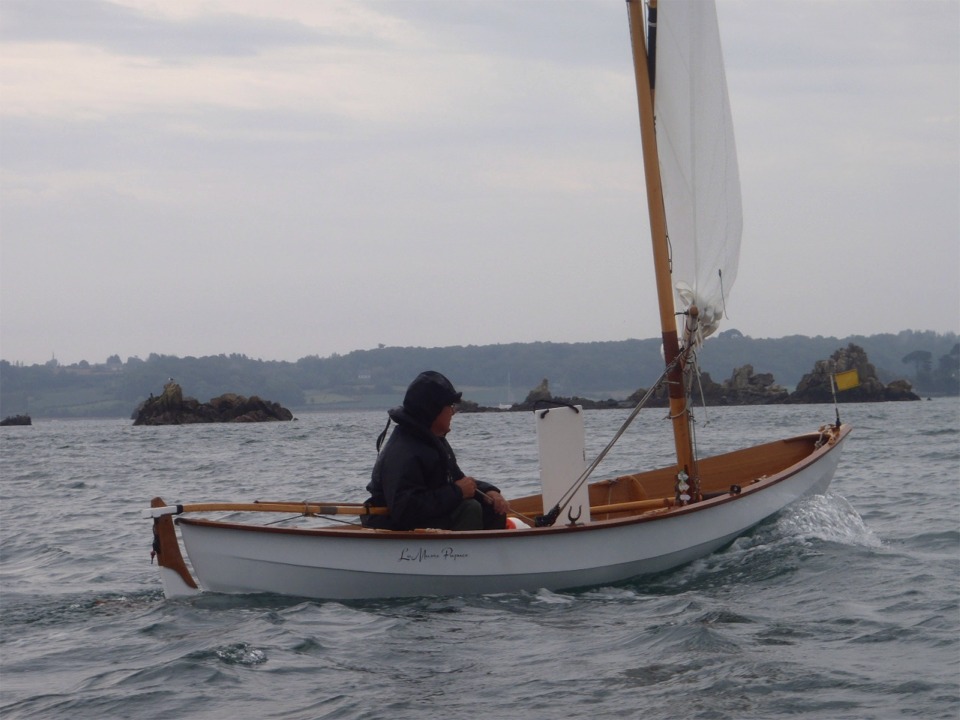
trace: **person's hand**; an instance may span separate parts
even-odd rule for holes
[[[509,510],[509,504],[498,491],[492,490],[485,493],[485,494],[492,502],[494,510],[498,514],[506,514]]]
[[[464,477],[454,482],[454,484],[460,489],[464,499],[469,499],[473,497],[477,489],[475,478],[469,477]]]

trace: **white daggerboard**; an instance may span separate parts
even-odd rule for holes
[[[544,513],[549,512],[573,486],[586,468],[585,435],[582,408],[562,406],[535,411],[539,452],[541,485],[544,502]],[[587,483],[583,483],[556,521],[558,525],[570,524],[572,518],[578,523],[590,522],[590,507]]]

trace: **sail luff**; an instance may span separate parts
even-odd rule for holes
[[[675,303],[680,311],[696,306],[699,312],[698,341],[717,330],[724,315],[724,309],[737,274],[742,219],[739,174],[716,6],[713,0],[663,0],[657,15],[658,38],[655,80],[658,88],[654,104],[663,198],[670,238]]]
[[[672,422],[678,470],[691,474],[695,467],[689,416],[681,363],[676,362],[680,352],[676,321],[669,248],[653,110],[653,91],[651,87],[644,33],[643,11],[639,0],[627,0],[640,123],[655,275],[665,362],[670,371],[667,378]]]

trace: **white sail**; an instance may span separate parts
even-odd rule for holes
[[[673,282],[678,312],[695,304],[700,311],[701,339],[716,331],[737,272],[742,224],[739,174],[715,4],[712,0],[672,0],[658,3],[656,56],[655,113],[664,202],[673,263]]]

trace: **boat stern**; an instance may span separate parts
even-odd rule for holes
[[[159,515],[151,513],[153,517],[153,541],[151,560],[155,557],[157,561],[164,593],[167,598],[187,597],[198,594],[200,590],[185,563],[181,553],[174,526],[172,515],[164,513]],[[166,504],[161,497],[154,497],[151,502],[151,508],[165,508]]]

